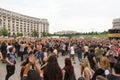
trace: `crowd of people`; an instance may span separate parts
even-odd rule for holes
[[[21,63],[21,69],[20,76],[21,80],[120,80],[120,40],[114,40],[116,39],[111,40],[107,39],[89,39],[69,38],[45,38],[30,40],[32,39],[26,39],[20,38],[22,39],[10,40],[6,40],[0,41],[0,61],[3,61],[1,62],[6,63],[6,69],[7,73],[5,77],[5,80],[9,80],[9,79],[15,72],[15,66],[17,62],[16,58],[20,57]],[[75,59],[76,57],[78,58],[80,70],[80,74],[78,79],[76,79],[76,75],[75,73],[73,64],[77,64],[77,60]],[[64,65],[64,66],[62,69],[59,65],[57,60],[59,56],[64,56],[65,56]],[[39,62],[39,64],[36,63],[37,59]]]

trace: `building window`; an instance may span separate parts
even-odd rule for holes
[[[16,26],[19,26],[17,23]]]
[[[7,18],[10,19],[10,17]]]
[[[10,22],[10,20],[7,21]]]

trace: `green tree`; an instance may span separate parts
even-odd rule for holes
[[[52,36],[54,34],[48,33],[47,32],[47,36]]]
[[[2,31],[0,31],[0,36],[2,36]]]
[[[8,31],[4,26],[1,31],[3,36],[8,36]]]
[[[17,33],[17,37],[21,36],[20,35],[20,33]]]
[[[42,36],[44,37],[48,35],[47,34],[46,32],[42,32]]]
[[[33,37],[38,37],[39,35],[40,34],[36,31],[33,31],[32,34]]]
[[[18,32],[17,35],[17,37],[22,36],[23,36],[23,34]]]
[[[23,33],[20,33],[20,36],[23,36]]]

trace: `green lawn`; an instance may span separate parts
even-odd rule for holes
[[[96,35],[80,35],[74,36],[72,37],[81,38],[79,37],[88,38],[108,38],[107,34],[98,34]]]

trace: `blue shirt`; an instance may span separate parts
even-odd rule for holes
[[[8,57],[8,60],[12,63],[16,64],[16,60],[17,56],[14,52],[14,54],[12,53],[8,53],[6,57]],[[9,63],[6,65],[11,65]]]

